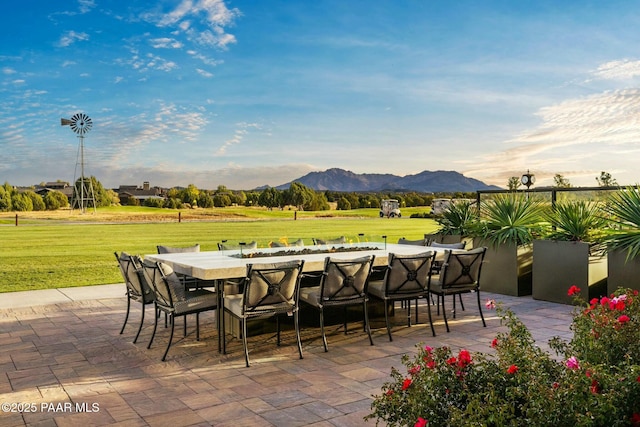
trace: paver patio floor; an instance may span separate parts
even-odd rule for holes
[[[369,413],[372,397],[388,379],[392,365],[401,369],[400,355],[414,352],[417,343],[490,353],[490,342],[498,331],[504,330],[494,311],[484,310],[488,328],[482,328],[474,295],[465,296],[465,311],[458,310],[456,319],[450,319],[451,333],[446,333],[442,317],[434,315],[437,337],[431,337],[425,302],[420,305],[420,324],[407,328],[405,311],[396,307],[392,343],[388,340],[383,318],[372,319],[374,346],[370,346],[361,323],[352,322],[347,335],[336,325],[328,328],[329,352],[324,353],[319,328],[305,324],[302,329],[304,360],[298,358],[295,336],[290,328],[283,333],[282,346],[276,347],[274,334],[268,333],[249,337],[251,368],[245,368],[242,342],[236,339],[228,341],[226,355],[218,354],[214,312],[201,315],[201,340],[196,342],[192,319],[187,337],[183,339],[181,319],[176,323],[176,336],[165,363],[160,360],[168,339],[168,331],[160,326],[151,350],[146,348],[152,327],[152,307],[147,309],[144,329],[137,344],[132,343],[140,317],[139,305],[134,305],[125,333],[119,334],[125,311],[124,285],[60,290],[62,297],[52,292],[29,292],[18,295],[0,294],[0,403],[14,404],[11,409],[26,405],[22,413],[3,410],[0,414],[0,426],[98,426],[102,425],[145,426],[352,426],[375,425],[374,421],[364,422],[363,417]],[[482,301],[492,298],[513,309],[529,327],[538,344],[544,348],[552,335],[569,338],[572,307],[534,300],[530,297],[513,297],[482,293]]]

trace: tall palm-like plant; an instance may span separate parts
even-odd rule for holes
[[[476,235],[495,245],[512,243],[517,246],[530,244],[536,235],[540,233],[542,228],[544,204],[539,200],[520,193],[510,193],[506,194],[500,194],[491,200],[483,202],[481,206],[481,218],[476,229]]]
[[[567,201],[557,202],[553,208],[545,214],[545,217],[553,229],[547,236],[550,240],[577,241],[593,243],[599,243],[602,239],[603,230],[606,225],[606,221],[603,217],[599,205],[595,203],[581,200],[576,201]]]
[[[616,192],[611,195],[604,210],[611,216],[610,220],[614,226],[607,237],[606,242],[609,249],[617,249],[627,252],[627,261],[640,256],[640,187],[626,187],[628,188]]]
[[[466,201],[461,201],[459,202],[451,203],[447,209],[441,214],[443,215],[435,220],[440,224],[440,228],[438,232],[444,235],[454,235],[469,236],[473,231],[478,218],[476,205]]]

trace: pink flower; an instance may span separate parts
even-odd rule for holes
[[[488,299],[485,304],[485,307],[490,310],[493,309],[495,309],[496,305],[495,300],[491,299]]]
[[[421,365],[416,365],[412,367],[408,370],[408,373],[412,375],[412,376],[415,375],[420,372],[421,367],[419,366]]]
[[[456,365],[457,361],[458,360],[454,357],[450,357],[452,358],[447,359],[446,363],[451,366]]]
[[[567,295],[572,296],[576,294],[579,294],[581,291],[581,289],[575,285],[573,285],[569,288],[568,293],[569,294]]]
[[[576,370],[580,368],[579,363],[576,357],[574,355],[565,362],[565,364],[569,369]]]
[[[418,419],[414,425],[414,427],[425,427],[428,425],[428,421],[421,417],[418,417]]]
[[[511,365],[507,370],[508,375],[509,374],[513,374],[517,373],[517,372],[519,368],[515,365]]]
[[[630,320],[629,316],[622,314],[624,315],[619,316],[617,320],[621,323],[626,323],[630,321]]]
[[[409,388],[412,383],[412,380],[410,378],[406,378],[403,382],[402,386],[402,390],[407,390],[405,389]]]
[[[436,362],[433,360],[432,360],[430,361],[426,364],[426,367],[429,369],[435,369],[436,365]]]
[[[431,354],[433,350],[433,348],[427,345],[426,347],[425,345],[425,351],[429,354]]]
[[[389,396],[393,395],[394,393],[395,392],[391,389],[389,389],[388,391],[387,389],[386,395]]]
[[[600,304],[603,306],[608,306],[610,301],[610,299],[609,298],[605,296],[600,300]]]
[[[491,347],[494,348],[496,348],[498,345],[498,339],[496,338],[494,338],[491,343]]]

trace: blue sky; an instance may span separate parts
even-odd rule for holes
[[[201,188],[249,189],[263,185],[277,186],[310,172],[336,167],[359,173],[415,174],[425,170],[455,170],[490,184],[505,186],[508,178],[532,170],[539,185],[552,185],[554,173],[562,174],[574,185],[596,185],[595,177],[606,170],[621,184],[640,183],[639,161],[640,147],[640,4],[634,1],[582,1],[288,0],[166,0],[160,1],[80,0],[72,1],[28,0],[12,2],[0,19],[0,181],[25,186],[58,179],[70,181],[79,176],[78,139],[68,126],[60,126],[60,119],[82,112],[92,117],[93,127],[85,139],[85,175],[95,175],[107,188],[150,181],[153,186],[195,185]]]

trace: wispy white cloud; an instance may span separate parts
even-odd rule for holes
[[[179,41],[175,39],[166,37],[164,38],[157,38],[149,40],[153,48],[168,48],[179,49],[183,47],[183,44]]]
[[[219,48],[224,49],[230,44],[237,42],[233,35],[226,33],[225,28],[233,23],[234,19],[240,15],[240,11],[235,8],[229,9],[223,0],[182,0],[174,9],[161,15],[147,14],[142,17],[147,20],[155,23],[161,27],[173,26],[186,34],[189,39],[196,43]],[[193,20],[198,20],[204,24],[208,29],[201,31],[194,26]]]
[[[213,74],[205,70],[197,68],[196,70],[198,74],[199,74],[204,77],[209,78],[213,77]]]
[[[237,124],[238,127],[234,133],[233,137],[224,142],[222,146],[217,149],[216,155],[219,156],[225,155],[227,151],[231,146],[236,145],[241,143],[245,136],[249,133],[249,129],[259,129],[262,127],[256,123],[247,123],[243,122]]]
[[[64,33],[58,42],[58,46],[63,47],[67,47],[76,42],[77,41],[85,41],[89,39],[89,34],[82,32],[78,33],[72,30]]]
[[[2,73],[6,75],[16,74],[16,70],[12,68],[8,67],[4,67],[2,70]]]
[[[592,73],[595,78],[611,80],[628,80],[640,76],[640,61],[638,60],[622,59],[624,60],[618,60],[612,61],[602,64]]]

